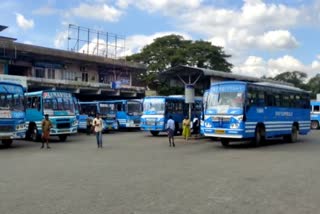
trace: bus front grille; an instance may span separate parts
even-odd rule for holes
[[[14,131],[14,127],[11,125],[0,125],[0,132],[4,133],[5,132],[13,132]]]
[[[58,123],[57,126],[57,128],[70,128],[70,123]]]

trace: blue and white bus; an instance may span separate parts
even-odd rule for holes
[[[22,85],[12,83],[4,82],[0,82],[0,138],[3,145],[8,146],[12,144],[13,139],[20,139],[25,138],[26,127],[25,124],[25,119],[24,96],[24,89]]]
[[[116,110],[116,118],[118,125],[119,129],[124,128],[139,128],[140,126],[140,118],[142,114],[142,104],[141,100],[134,99],[130,100],[111,100],[107,102],[115,104]]]
[[[65,141],[68,135],[76,134],[77,130],[78,122],[76,118],[76,114],[75,105],[72,93],[61,91],[49,90],[41,91],[25,93],[27,101],[26,112],[26,120],[28,127],[27,134],[27,138],[36,141],[40,139],[42,132],[42,120],[44,119],[44,115],[48,114],[53,126],[50,131],[50,136],[58,136],[60,141]]]
[[[311,101],[311,128],[314,129],[319,129],[320,119],[320,101]]]
[[[161,132],[166,131],[166,123],[169,118],[170,114],[175,122],[175,130],[176,134],[182,131],[182,122],[184,117],[188,115],[188,104],[186,104],[184,96],[150,96],[144,98],[143,103],[143,114],[141,117],[141,130],[145,131],[149,131],[153,136],[157,136]],[[202,99],[196,99],[192,107],[192,116],[191,120],[196,115],[200,117],[202,109]]]
[[[264,82],[258,83],[250,83],[238,81],[227,81],[212,84],[209,91],[205,107],[204,130],[204,135],[210,137],[215,137],[220,138],[223,146],[228,146],[231,140],[240,139],[253,139],[254,145],[258,146],[267,138],[283,136],[288,142],[296,142],[298,138],[298,134],[305,135],[310,131],[310,98],[309,93],[298,88]]]
[[[105,103],[105,101],[93,101],[89,102],[79,102],[81,111],[81,113],[79,116],[79,124],[78,129],[81,130],[86,130],[87,128],[87,120],[88,116],[92,122],[98,112],[100,116],[103,120],[103,132],[110,130],[116,130],[118,129],[118,125],[116,121],[116,116],[114,111],[115,107],[115,105],[111,103]]]

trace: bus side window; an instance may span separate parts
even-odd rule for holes
[[[313,106],[313,107],[314,110],[312,111],[316,112],[320,112],[320,106],[315,106],[317,105]]]
[[[258,93],[257,106],[261,106],[260,107],[265,105],[265,95],[263,91],[259,91]]]

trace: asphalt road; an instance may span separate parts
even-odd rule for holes
[[[176,139],[176,148],[169,148],[166,136],[151,137],[148,133],[138,132],[125,132],[104,134],[104,149],[97,149],[94,136],[88,136],[81,134],[69,138],[66,143],[53,142],[50,150],[40,148],[40,143],[20,141],[15,142],[11,148],[7,149],[0,147],[0,214],[7,214],[99,214],[105,213],[120,214],[135,214],[172,213],[176,214],[203,213],[217,214],[232,213],[249,214],[254,213],[289,214],[320,213],[320,131],[313,131],[307,136],[301,136],[299,142],[294,144],[281,143],[277,140],[271,141],[267,145],[257,148],[239,145],[226,149],[219,144],[206,139],[192,140],[186,145],[182,139]]]

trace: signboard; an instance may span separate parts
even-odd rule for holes
[[[0,82],[7,82],[14,83],[22,85],[24,89],[27,89],[27,81],[26,77],[22,76],[11,75],[1,74],[0,75]]]
[[[185,103],[194,103],[194,99],[195,95],[194,86],[190,84],[189,84],[185,86]]]
[[[120,89],[121,87],[121,81],[113,81],[112,84],[112,89]]]
[[[43,98],[49,98],[47,99],[52,98],[71,98],[71,93],[65,92],[43,92]]]

